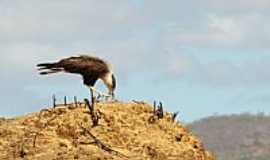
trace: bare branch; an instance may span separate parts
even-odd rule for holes
[[[100,148],[103,150],[104,150],[112,154],[123,157],[128,158],[127,156],[121,153],[110,148],[111,147],[106,145],[95,136],[87,129],[81,124],[80,125],[83,131],[89,135],[94,141],[94,142],[88,144],[95,144]]]
[[[153,105],[154,107],[153,113],[155,116],[156,112],[156,102],[155,100]]]
[[[67,106],[67,98],[68,97],[64,96],[64,106]]]
[[[162,119],[164,116],[163,110],[163,106],[162,102],[160,102],[157,110],[156,109],[156,114],[158,118],[158,119]]]
[[[89,100],[85,98],[84,100],[85,104],[88,108],[90,112],[91,116],[93,114],[94,110],[94,105],[90,105],[90,104]]]
[[[99,120],[101,117],[101,115],[97,113],[101,112],[99,111],[100,112],[95,112],[94,109],[94,105],[90,105],[90,103],[88,99],[84,99],[86,106],[88,106],[90,113],[92,121],[93,122],[92,127],[94,127],[98,125]]]
[[[53,108],[57,107],[56,106],[56,96],[54,95],[52,96],[53,104]]]
[[[177,116],[179,113],[179,111],[175,112],[172,114],[172,120],[174,123]]]
[[[74,96],[74,102],[76,109],[78,107],[78,103],[77,98],[78,97]]]

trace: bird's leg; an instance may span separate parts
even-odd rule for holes
[[[109,97],[111,96],[105,93],[103,93],[100,91],[91,86],[90,85],[90,90],[91,90],[97,93],[101,96],[105,97]]]
[[[94,89],[90,88],[91,102],[93,107],[95,99],[93,94],[93,90]]]
[[[111,94],[111,98],[112,100],[116,100],[115,97],[115,95],[113,91]]]

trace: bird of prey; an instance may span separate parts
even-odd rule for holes
[[[110,97],[114,98],[114,91],[116,87],[116,80],[111,67],[107,62],[102,59],[92,56],[82,55],[80,56],[74,56],[67,58],[65,58],[57,62],[51,63],[42,63],[37,65],[38,69],[39,70],[41,75],[46,75],[54,73],[63,72],[68,73],[79,74],[81,75],[83,79],[83,83],[90,88],[90,91],[92,102],[94,98],[93,95],[93,91],[98,93],[100,95],[106,97]],[[93,87],[98,79],[102,80],[106,86],[109,94],[102,93]]]

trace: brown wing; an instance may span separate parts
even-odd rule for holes
[[[65,72],[72,73],[80,74],[83,76],[84,84],[93,86],[97,80],[97,79],[101,77],[105,74],[109,72],[109,68],[107,63],[101,59],[97,58],[98,57],[84,56],[81,56],[77,57],[72,57],[60,60],[58,63],[56,63],[57,68],[63,68]]]
[[[99,76],[109,72],[109,69],[107,63],[100,59],[96,57],[86,56],[81,56],[77,57],[72,57],[60,60],[57,64],[57,67],[62,68],[67,72],[72,73],[86,74],[91,75],[91,74]]]

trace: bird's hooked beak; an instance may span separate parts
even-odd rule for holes
[[[112,98],[113,100],[115,97],[115,96],[114,92],[116,88],[116,80],[113,74],[108,74],[103,80],[108,89],[108,93]]]

